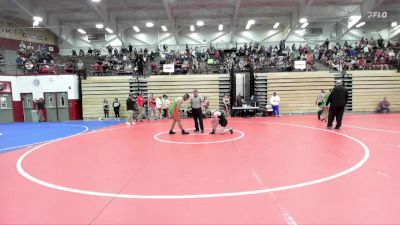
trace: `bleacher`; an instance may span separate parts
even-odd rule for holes
[[[317,111],[317,107],[315,104],[316,98],[321,89],[328,90],[334,88],[334,79],[333,75],[325,71],[319,72],[306,72],[270,73],[267,74],[267,92],[268,100],[275,91],[281,98],[280,107],[280,112],[283,114],[294,114],[313,113]]]
[[[112,105],[114,98],[118,98],[120,103],[121,103],[120,114],[121,117],[127,117],[126,106],[126,100],[130,92],[130,78],[123,76],[109,76],[105,77],[90,77],[86,80],[82,80],[82,94],[83,116],[84,119],[91,119],[104,118],[103,105],[103,101],[106,97],[110,106],[110,118],[113,118],[114,116]]]
[[[391,105],[390,107],[391,111],[400,111],[400,74],[393,70],[392,71],[351,71],[353,78],[353,111],[358,112],[375,112],[378,104],[382,99],[386,96]]]

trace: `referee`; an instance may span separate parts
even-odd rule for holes
[[[194,132],[199,132],[201,129],[201,133],[204,133],[203,118],[203,116],[201,104],[202,99],[201,96],[198,95],[197,89],[194,89],[193,91],[193,95],[190,99],[191,106],[192,110],[192,113],[195,125],[195,129]],[[199,126],[200,124],[200,128],[199,130]]]
[[[326,106],[330,105],[329,112],[327,128],[330,129],[332,128],[334,119],[336,118],[336,124],[335,129],[339,130],[341,128],[342,124],[342,120],[346,104],[347,104],[348,98],[348,92],[344,86],[343,87],[343,83],[341,80],[337,80],[336,83],[336,87],[334,87],[327,100],[326,105]]]

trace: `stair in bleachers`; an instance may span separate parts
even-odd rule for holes
[[[230,79],[229,75],[225,75],[219,75],[219,110],[222,111],[223,111],[224,107],[223,98],[225,94],[230,94]]]
[[[350,74],[344,71],[345,72],[339,73],[335,73],[334,75],[335,81],[340,80],[342,80],[343,84],[346,88],[348,90],[348,94],[349,96],[347,104],[345,108],[345,111],[351,111],[353,110],[352,103],[353,105],[352,96],[353,89],[352,80],[352,74]]]
[[[255,74],[255,94],[257,101],[258,107],[265,109],[267,104],[268,104],[268,100],[267,95],[268,95],[267,88],[268,81],[267,76],[267,74]]]

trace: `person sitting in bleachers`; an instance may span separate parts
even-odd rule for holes
[[[386,113],[390,112],[390,102],[386,100],[388,99],[385,96],[382,101],[378,104],[377,113]]]

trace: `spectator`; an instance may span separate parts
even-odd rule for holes
[[[389,113],[390,111],[390,103],[385,96],[382,101],[378,104],[377,113]]]
[[[339,81],[336,81],[336,87],[334,87],[327,100],[326,105],[326,106],[330,105],[328,120],[327,128],[331,130],[333,123],[333,121],[336,117],[336,124],[335,129],[340,129],[342,124],[342,120],[346,104],[347,104],[348,96],[348,92],[344,86],[341,80],[337,80]]]
[[[165,118],[169,118],[168,109],[169,111],[170,101],[168,100],[168,96],[167,95],[163,95],[162,107],[163,113],[163,117]]]
[[[128,114],[128,119],[126,123],[127,125],[131,125],[134,124],[133,121],[134,113],[136,106],[136,102],[134,98],[133,94],[130,94],[126,101],[126,105]]]
[[[103,102],[103,107],[105,118],[109,118],[109,104],[107,99],[104,99]]]
[[[317,116],[318,114],[318,120],[321,120],[321,114],[322,116],[324,105],[325,107],[324,98],[325,96],[324,91],[322,88],[321,90],[317,97],[315,105],[316,104],[318,107],[318,111]]]
[[[119,100],[118,102],[118,98],[115,98],[114,103],[113,101],[113,106],[115,117],[116,118],[119,120],[120,118],[120,105],[121,107]]]
[[[46,122],[45,113],[45,102],[43,98],[40,98],[37,102],[36,100],[36,105],[38,116],[39,117],[38,120],[40,122]]]
[[[154,120],[158,120],[158,113],[156,108],[157,104],[157,102],[154,96],[154,94],[151,94],[148,100],[148,104],[149,114],[148,119],[150,119],[150,114],[152,118],[153,117]]]
[[[162,113],[162,109],[163,97],[161,96],[159,96],[156,100],[157,116],[160,120],[161,119]]]
[[[270,99],[270,103],[272,106],[274,114],[274,116],[278,116],[279,117],[280,115],[279,111],[280,97],[275,93],[277,92],[274,92]]]
[[[143,93],[141,92],[140,91],[136,100],[138,111],[138,115],[136,119],[136,123],[139,119],[141,123],[142,121],[143,123],[143,117],[147,118],[145,111],[145,101],[143,97]]]
[[[226,116],[230,116],[230,112],[231,108],[230,98],[228,94],[225,94],[223,98],[224,107],[224,111]]]

